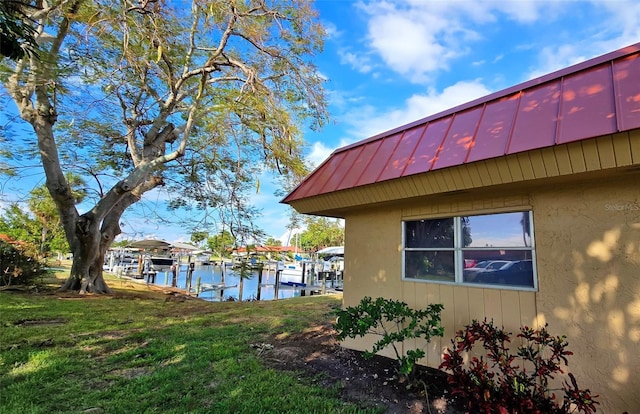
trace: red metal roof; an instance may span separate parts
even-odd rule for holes
[[[627,47],[518,85],[400,127],[337,150],[284,199],[284,203],[314,196],[472,162],[596,137],[640,128],[640,42]]]

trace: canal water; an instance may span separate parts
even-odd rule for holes
[[[229,266],[222,266],[221,265],[197,265],[193,272],[191,284],[191,293],[195,294],[196,285],[199,277],[201,286],[205,288],[209,285],[215,285],[224,284],[225,288],[200,292],[198,297],[206,300],[217,301],[240,300],[240,272]],[[245,301],[258,299],[259,270],[248,270],[243,281],[241,300]],[[263,273],[262,284],[260,292],[260,300],[273,300],[275,296],[275,270],[269,271],[265,269]],[[293,288],[281,285],[278,290],[278,300],[300,296],[302,292]],[[154,284],[170,286],[172,282],[172,275],[170,271],[164,272],[157,272]],[[181,264],[177,279],[177,288],[186,289],[187,283],[187,264]],[[224,283],[223,280],[223,270],[224,272]]]

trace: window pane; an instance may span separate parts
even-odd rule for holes
[[[464,253],[465,264],[473,263],[471,267],[466,267],[463,271],[463,280],[470,283],[533,287],[533,279],[532,252],[528,250],[465,250]]]
[[[455,281],[454,251],[405,251],[405,278],[441,281]]]
[[[412,221],[405,222],[405,247],[410,248],[453,248],[454,244],[454,218],[446,218],[444,219],[436,219]]]
[[[531,233],[529,216],[529,212],[517,212],[515,213],[509,213],[475,216],[462,217],[463,242],[462,247],[531,247]]]

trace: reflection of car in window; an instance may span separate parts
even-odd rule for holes
[[[499,284],[507,285],[528,286],[533,287],[533,269],[531,260],[521,260],[508,263],[496,270],[485,271],[478,274],[474,281],[478,283]]]
[[[475,282],[478,280],[475,280],[478,274],[488,271],[492,271],[497,270],[501,268],[511,261],[499,260],[486,260],[478,262],[475,266],[464,269],[463,272],[464,281],[469,282]]]

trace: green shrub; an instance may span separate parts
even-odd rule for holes
[[[396,371],[399,375],[406,378],[410,377],[418,360],[426,355],[424,349],[420,348],[407,350],[404,354],[399,350],[397,345],[408,339],[424,339],[428,344],[433,336],[443,337],[444,329],[441,325],[441,312],[444,306],[440,304],[430,304],[426,309],[416,310],[412,309],[404,302],[381,298],[373,299],[369,297],[364,297],[358,306],[336,311],[337,320],[333,327],[338,331],[337,340],[348,338],[362,337],[368,334],[380,336],[379,340],[375,342],[373,348],[364,352],[364,358],[371,358],[379,351],[389,346],[392,347],[399,365]]]
[[[573,374],[568,374],[570,382],[566,380],[561,388],[564,395],[561,402],[556,401],[556,395],[550,387],[550,381],[557,373],[563,373],[562,366],[568,363],[567,357],[573,354],[565,348],[568,344],[564,336],[552,336],[547,332],[546,327],[536,330],[523,326],[517,336],[523,339],[523,344],[517,348],[517,354],[513,354],[509,345],[511,334],[486,321],[474,321],[463,330],[457,332],[452,341],[452,348],[446,351],[440,368],[452,372],[449,378],[452,394],[460,396],[465,401],[467,411],[475,413],[523,414],[536,413],[563,414],[576,412],[595,413],[597,402],[588,389],[584,390],[580,389]],[[486,353],[488,359],[472,357],[467,366],[464,362],[464,355],[471,350],[476,344],[481,345]],[[523,365],[518,365],[515,361],[520,361]]]
[[[36,256],[31,254],[19,246],[2,241],[0,241],[0,286],[21,285],[27,285],[32,283],[35,279],[44,275],[46,271],[42,262],[37,259]]]

